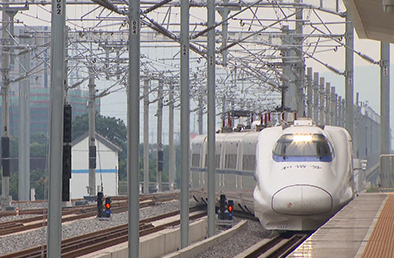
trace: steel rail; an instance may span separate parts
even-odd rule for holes
[[[38,216],[0,223],[0,236],[18,233],[29,230],[40,228],[47,225],[46,215],[47,211],[46,209],[35,209],[33,210],[21,210],[19,214],[41,214],[41,216]],[[94,203],[92,205],[80,207],[75,207],[63,209],[62,216],[62,223],[67,222],[73,221],[85,218],[93,217],[97,216],[97,207]],[[175,198],[179,198],[179,192],[174,194],[166,195],[163,194],[157,195],[142,196],[140,199],[140,207],[146,207],[155,205],[158,203],[167,201],[171,200]],[[114,201],[118,201],[112,203],[112,207],[111,209],[112,213],[118,213],[127,211],[128,202],[125,197],[118,197],[110,198]],[[9,215],[15,215],[15,211],[11,211],[13,213]]]
[[[68,258],[69,257],[76,257],[106,248],[127,241],[128,239],[128,224],[124,224],[118,226],[71,238],[62,241],[62,257]],[[145,219],[140,220],[140,236],[151,234],[179,224],[180,220],[179,219],[157,226],[153,226],[151,222],[161,220],[161,219],[179,215],[181,211],[172,212]],[[41,257],[46,255],[46,245],[44,245],[1,256],[0,257],[4,258]],[[204,211],[190,216],[190,220],[194,220],[206,216],[206,212]],[[191,211],[195,211],[200,208],[191,208]]]
[[[257,258],[255,257],[264,258],[274,258],[285,257],[289,254],[304,241],[311,235],[306,233],[304,234],[294,234],[287,238],[282,233],[270,239],[264,239],[254,245],[235,257],[238,258]]]

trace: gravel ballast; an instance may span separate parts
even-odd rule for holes
[[[232,238],[219,245],[212,247],[208,250],[194,258],[217,257],[232,257],[258,242],[264,237],[262,228],[258,222],[254,221],[248,221],[246,228],[242,230]],[[108,221],[100,221],[95,218],[83,219],[73,222],[63,223],[62,228],[62,239],[69,238],[124,224],[128,223],[128,213],[124,212],[117,214],[112,214],[112,220]],[[46,226],[41,227],[43,228],[28,231],[24,233],[9,235],[0,237],[0,255],[11,253],[38,246],[44,246],[47,242],[47,235]],[[155,206],[140,209],[140,219],[148,218],[180,209],[180,201],[170,201]],[[0,222],[18,219],[26,217],[37,216],[35,215],[26,215],[22,216],[10,216],[0,218]],[[195,206],[197,202],[190,200],[190,207]],[[218,227],[217,233],[225,229]]]

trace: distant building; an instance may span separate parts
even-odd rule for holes
[[[50,71],[49,67],[50,55],[50,48],[46,45],[50,40],[50,27],[46,26],[34,26],[30,27],[20,26],[15,26],[15,30],[14,34],[18,37],[23,34],[32,35],[29,44],[32,48],[30,52],[30,75],[28,78],[30,89],[30,114],[31,119],[30,130],[31,134],[42,132],[48,134],[50,94]],[[88,90],[82,90],[79,88],[68,90],[67,97],[67,101],[72,107],[73,115],[73,119],[78,116],[88,113],[87,103],[89,99],[89,94]],[[19,132],[19,83],[10,83],[10,125],[9,132],[11,136],[18,136]],[[10,79],[16,78],[26,73],[25,69],[21,69],[17,60],[14,56],[10,63]],[[80,80],[81,76],[76,72],[70,72],[67,84],[71,85]],[[0,96],[0,129],[2,121],[2,110],[3,104]],[[96,98],[96,112],[100,113],[100,100]],[[40,48],[34,49],[34,46],[44,46]],[[2,81],[0,77],[0,86],[2,86]],[[3,57],[0,54],[0,63]],[[16,52],[20,50],[13,50]]]
[[[96,191],[101,189],[102,184],[104,194],[110,196],[114,196],[118,194],[118,152],[122,150],[102,136],[96,133],[96,148],[97,152],[96,157]],[[70,183],[70,195],[71,199],[84,198],[82,197],[88,195],[87,191],[87,187],[89,183],[89,148],[88,133],[86,133],[72,142],[72,175]]]
[[[31,134],[40,133],[48,133],[49,114],[50,88],[32,88],[31,91],[30,115],[31,119],[30,120]],[[67,99],[72,108],[72,115],[73,119],[78,116],[83,115],[88,113],[87,103],[89,98],[89,92],[77,89],[69,90]],[[10,135],[18,136],[19,132],[19,97],[13,90],[10,94]],[[100,112],[100,100],[96,99],[96,112]],[[0,97],[0,125],[1,127],[2,107],[2,101]]]

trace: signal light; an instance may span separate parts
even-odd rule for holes
[[[233,203],[233,201],[229,201],[228,207],[228,211],[231,212],[233,211],[233,204],[230,204],[230,202]]]
[[[104,213],[105,215],[105,217],[110,217],[112,212],[111,212],[110,208],[111,210],[111,205],[112,201],[111,201],[110,197],[106,197],[105,200],[105,207],[106,209]]]

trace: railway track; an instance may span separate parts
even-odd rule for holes
[[[34,209],[30,210],[24,210],[20,211],[20,214],[40,214],[42,215],[26,218],[5,222],[0,223],[0,236],[4,236],[10,234],[20,233],[24,231],[40,228],[47,225],[46,209]],[[89,205],[80,207],[72,207],[63,209],[62,214],[62,223],[74,221],[81,219],[88,218],[97,217],[97,207],[94,203],[93,205]],[[159,201],[160,202],[168,201],[174,199],[174,195],[169,195],[165,196],[163,195],[157,196],[144,196],[140,198],[140,208],[156,205]],[[113,198],[114,199],[111,210],[114,213],[118,213],[127,211],[128,207],[128,201],[121,197]],[[10,214],[7,211],[6,214]],[[15,215],[15,212],[12,213]]]
[[[258,243],[254,245],[235,257],[236,258],[284,258],[289,254],[304,241],[311,235],[303,232],[298,234],[294,234],[289,237],[287,237],[281,234],[274,237],[270,239],[264,239]]]
[[[62,255],[61,257],[66,258],[76,257],[100,250],[126,241],[128,240],[128,224],[124,224],[119,226],[114,227],[83,235],[63,240],[61,245]],[[176,211],[141,220],[140,221],[140,236],[151,234],[180,224],[179,215],[180,211]],[[45,257],[46,253],[46,245],[42,246],[39,246],[21,251],[0,256],[2,258],[43,257]],[[190,220],[194,220],[206,216],[206,212],[201,210],[197,207],[190,209]],[[166,220],[157,226],[157,222],[166,219]],[[170,221],[169,218],[173,218]]]
[[[180,193],[175,191],[171,193],[164,193],[144,195],[140,195],[140,203],[149,202],[153,203],[162,202],[175,199],[179,199]],[[96,210],[96,204],[91,205],[87,205],[71,207],[63,207],[63,214],[76,213],[82,209],[85,211],[89,210],[87,209]],[[33,209],[19,209],[19,215],[35,215],[33,214],[39,215],[47,213],[47,208],[37,208]],[[111,196],[111,199],[113,202],[112,206],[115,207],[117,203],[128,202],[128,196]],[[12,205],[17,206],[27,203],[31,203],[42,204],[48,201],[38,200],[40,201],[18,201]],[[17,215],[14,209],[13,211],[0,211],[0,217],[13,216]],[[80,201],[83,199],[76,199],[72,202]]]

